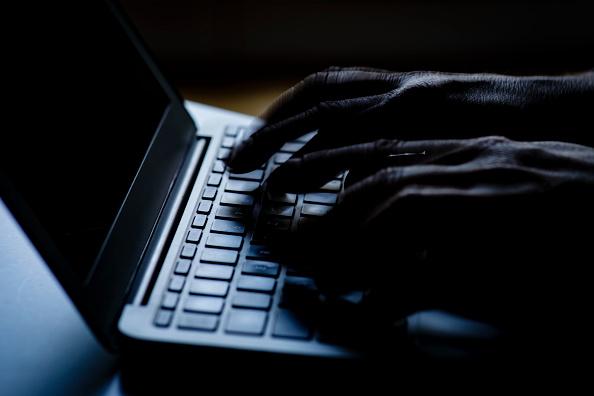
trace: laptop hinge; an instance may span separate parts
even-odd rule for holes
[[[200,137],[193,143],[179,176],[175,181],[147,248],[144,254],[128,295],[127,303],[131,303],[140,291],[145,290],[141,304],[146,305],[157,279],[170,245],[187,204],[194,184],[196,180],[207,150],[210,139]],[[143,275],[148,273],[152,275],[149,277]]]

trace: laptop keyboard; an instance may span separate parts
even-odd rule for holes
[[[343,182],[339,176],[318,191],[305,194],[272,194],[261,191],[261,183],[270,172],[303,146],[311,135],[286,144],[264,167],[245,174],[232,174],[226,170],[223,160],[228,154],[243,127],[228,127],[218,155],[191,222],[186,231],[186,237],[154,323],[159,327],[175,328],[191,331],[308,340],[315,335],[313,322],[291,303],[291,291],[299,290],[300,305],[309,298],[315,305],[316,291],[314,280],[306,274],[294,272],[282,266],[273,243],[302,222],[315,220],[326,213],[336,204]]]

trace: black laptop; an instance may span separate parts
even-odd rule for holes
[[[107,348],[118,352],[127,342],[204,347],[209,350],[250,351],[284,355],[347,358],[359,357],[355,349],[322,338],[311,313],[294,307],[284,291],[291,287],[315,292],[314,280],[306,274],[285,269],[273,242],[300,223],[321,217],[337,202],[343,181],[338,177],[317,191],[302,195],[265,193],[261,186],[268,173],[306,143],[307,137],[289,143],[263,167],[247,174],[229,174],[223,161],[236,141],[246,134],[253,118],[183,101],[159,70],[143,44],[116,4],[95,0],[78,6],[68,13],[55,9],[30,51],[41,66],[34,77],[44,95],[39,111],[24,119],[20,130],[1,135],[1,196],[35,244],[89,324]]]

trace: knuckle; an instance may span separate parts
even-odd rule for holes
[[[373,177],[375,183],[381,186],[387,187],[393,184],[400,179],[402,174],[402,170],[392,167],[386,167],[388,168],[383,168],[376,172]]]
[[[481,145],[485,147],[490,147],[502,144],[506,144],[510,142],[510,141],[511,140],[504,136],[496,135],[492,135],[494,136],[487,136],[481,137],[476,139],[477,143],[477,144]]]
[[[383,138],[377,140],[373,142],[373,145],[374,151],[381,153],[385,152],[385,151],[393,146],[394,146],[394,141],[387,139]]]

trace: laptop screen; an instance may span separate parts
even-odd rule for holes
[[[78,10],[51,19],[52,26],[29,48],[39,68],[31,78],[35,81],[36,93],[31,118],[37,125],[32,126],[26,119],[27,129],[3,132],[0,151],[3,170],[66,260],[74,265],[74,271],[82,281],[91,269],[124,201],[169,103],[169,99],[137,51],[123,29],[103,2],[93,2]],[[69,29],[53,29],[61,24]]]

